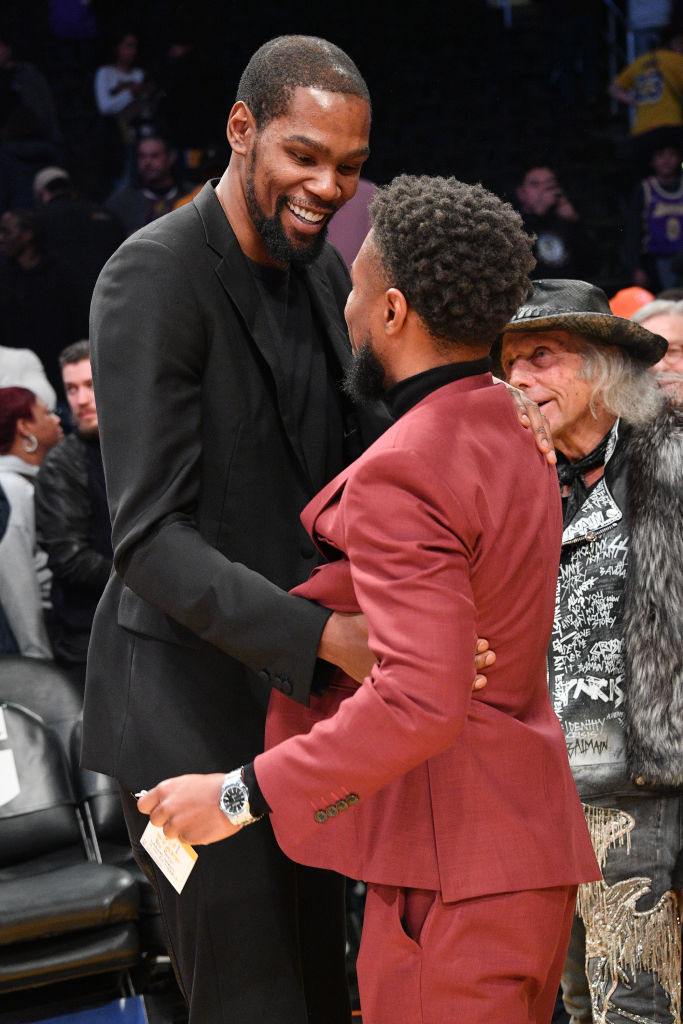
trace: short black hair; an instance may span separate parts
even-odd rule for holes
[[[532,254],[532,239],[526,234],[521,217],[510,205],[478,184],[466,184],[454,178],[401,175],[376,193],[370,205],[372,229],[387,283],[398,288],[417,313],[435,340],[446,344],[456,342],[479,346],[492,343],[521,303],[530,286],[528,275],[536,263]]]
[[[74,364],[90,358],[90,343],[88,339],[83,339],[70,344],[61,351],[58,358],[60,369],[62,369],[67,365]]]
[[[522,164],[518,165],[515,180],[516,187],[519,187],[523,185],[528,174],[533,171],[541,169],[548,169],[557,179],[558,175],[557,170],[552,161],[542,154],[534,154],[531,158],[527,158]]]
[[[275,38],[261,46],[250,59],[240,79],[235,100],[244,102],[251,112],[260,131],[272,119],[287,114],[292,92],[296,87],[315,88],[331,92],[358,96],[370,103],[368,87],[355,64],[345,52],[335,45],[321,38],[301,35],[288,35]]]

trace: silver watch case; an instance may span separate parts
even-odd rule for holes
[[[222,810],[234,826],[240,826],[253,823],[258,820],[251,813],[249,806],[249,793],[242,777],[242,768],[226,773],[223,781],[219,803]]]

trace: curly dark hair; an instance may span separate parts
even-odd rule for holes
[[[435,340],[444,343],[470,343],[476,347],[493,341],[519,306],[530,286],[528,275],[535,264],[531,249],[532,239],[525,233],[520,215],[508,204],[479,185],[468,185],[454,178],[400,175],[376,193],[370,205],[372,229],[387,284],[398,288],[418,314]]]
[[[368,88],[356,65],[345,52],[335,45],[321,38],[301,35],[288,35],[275,38],[261,46],[250,59],[241,77],[235,101],[243,101],[249,108],[260,131],[271,119],[287,114],[292,91],[297,87],[316,88],[336,93],[355,95],[371,103]]]

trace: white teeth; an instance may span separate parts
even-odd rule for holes
[[[288,206],[292,212],[299,217],[311,223],[320,223],[324,218],[325,214],[318,214],[292,203],[287,203]]]

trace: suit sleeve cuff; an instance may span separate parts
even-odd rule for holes
[[[243,779],[249,793],[249,808],[253,817],[259,817],[262,815],[271,813],[271,809],[262,793],[256,776],[253,761],[243,767]]]

